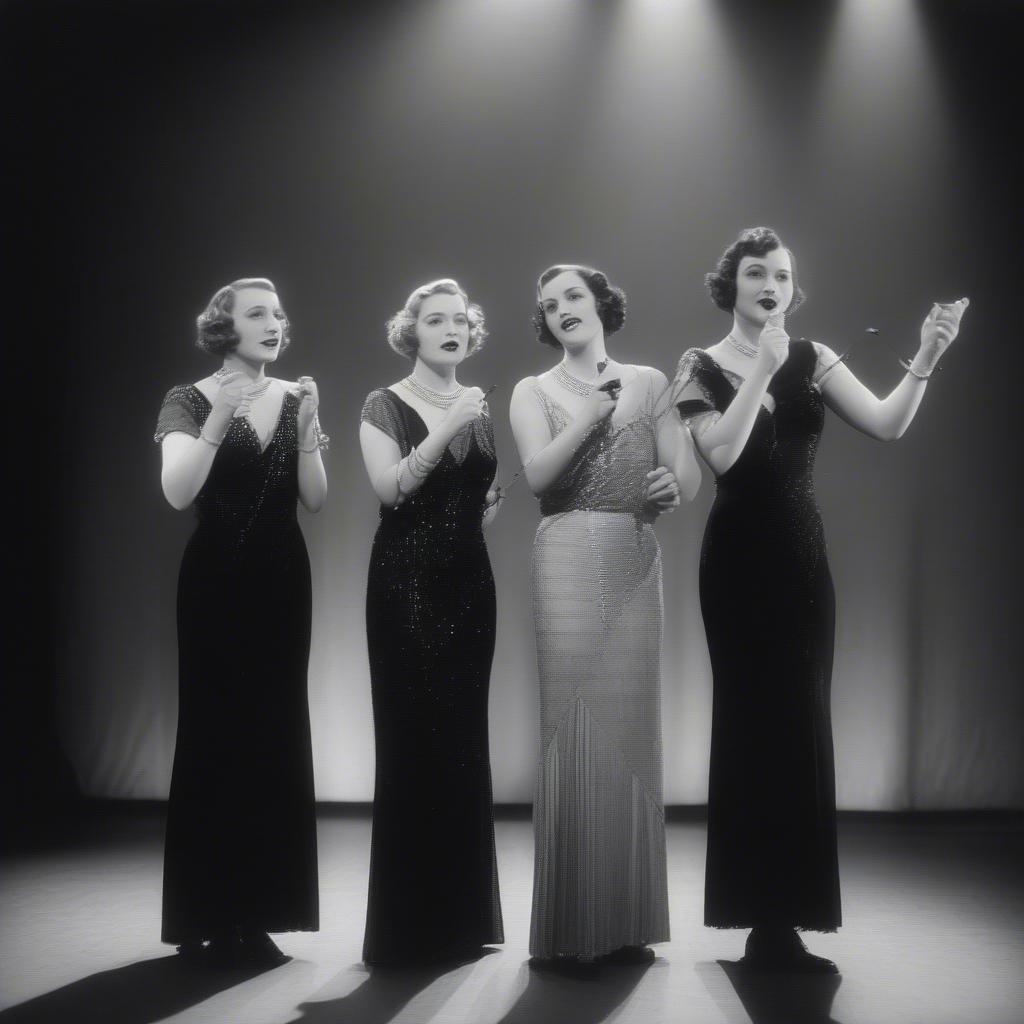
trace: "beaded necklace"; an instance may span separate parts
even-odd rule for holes
[[[460,397],[465,390],[464,386],[458,384],[455,391],[448,393],[439,392],[426,386],[411,375],[399,382],[413,394],[428,404],[445,411],[451,408]]]

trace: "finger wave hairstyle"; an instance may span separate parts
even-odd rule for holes
[[[465,304],[469,326],[469,338],[467,350],[467,357],[478,351],[483,345],[487,336],[484,313],[480,306],[469,301],[467,293],[454,279],[439,279],[418,287],[410,294],[403,307],[386,322],[387,342],[397,353],[411,359],[415,358],[419,345],[415,329],[421,307],[426,299],[435,294],[448,294],[461,296]]]
[[[258,288],[278,292],[270,280],[263,278],[241,278],[217,290],[202,313],[197,318],[196,346],[211,355],[224,355],[234,350],[241,339],[234,328],[232,313],[238,290],[246,288]],[[290,343],[290,325],[286,316],[282,324],[281,353]]]
[[[610,336],[622,328],[626,318],[626,296],[623,290],[610,284],[605,274],[588,266],[570,264],[552,266],[543,272],[538,281],[537,288],[538,301],[532,317],[532,322],[539,342],[560,349],[561,344],[548,327],[539,298],[542,287],[555,277],[564,272],[575,272],[581,277],[595,298],[598,314],[604,328],[605,335]]]
[[[738,267],[742,259],[747,256],[763,257],[777,248],[785,248],[791,260],[793,287],[793,297],[786,314],[793,313],[804,302],[805,294],[798,284],[796,261],[791,249],[785,247],[777,233],[770,227],[761,226],[743,230],[734,242],[727,248],[719,259],[715,271],[705,274],[705,282],[712,300],[719,309],[731,313],[735,305],[737,290],[736,284]]]

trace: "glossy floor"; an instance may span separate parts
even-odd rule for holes
[[[153,811],[103,816],[73,842],[5,859],[0,880],[0,1024],[17,1021],[134,1024],[164,1021],[222,1024],[387,1024],[597,1024],[602,1021],[785,1024],[1020,1024],[1024,1019],[1024,831],[1020,818],[845,819],[840,832],[845,925],[838,934],[806,936],[812,950],[838,961],[842,977],[809,979],[757,977],[733,966],[743,949],[743,933],[703,929],[700,920],[705,829],[699,820],[672,821],[668,829],[672,942],[657,946],[658,959],[647,968],[607,968],[596,978],[576,979],[531,972],[526,966],[532,868],[531,824],[521,815],[505,816],[496,827],[507,944],[475,962],[447,969],[369,973],[360,963],[370,825],[365,814],[324,813],[320,821],[321,932],[278,936],[278,943],[295,959],[281,968],[258,974],[187,969],[158,941],[162,821]]]

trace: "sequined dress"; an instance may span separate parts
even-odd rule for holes
[[[714,679],[705,900],[705,924],[731,928],[770,924],[822,931],[834,931],[841,923],[836,834],[835,793],[830,697],[835,618],[834,593],[813,483],[814,460],[824,421],[824,402],[813,382],[818,360],[812,342],[795,342],[767,389],[775,402],[774,413],[762,408],[742,454],[717,480],[717,493],[706,528],[700,562],[700,598]],[[704,422],[727,409],[741,382],[700,349],[691,349],[682,358],[676,378],[682,400],[677,408],[696,433]]]
[[[487,943],[504,942],[495,851],[488,735],[488,695],[495,634],[495,587],[481,525],[486,496],[496,470],[492,422],[485,415],[457,434],[421,487],[400,507],[381,507],[368,573],[366,616],[376,748],[376,773],[368,904],[363,956],[367,964],[401,964],[445,958]],[[387,388],[369,394],[361,418],[394,439],[404,456],[429,433],[418,413]]]
[[[644,506],[648,472],[658,465],[653,399],[648,378],[640,377],[625,387],[622,402],[632,386],[648,390],[627,422],[602,421],[585,437],[560,480],[540,496],[542,518],[534,542],[532,574],[540,693],[541,755],[534,805],[535,858],[530,953],[545,960],[562,956],[596,957],[622,947],[669,940],[660,720],[660,652],[662,632],[661,553]],[[567,410],[531,378],[531,386],[554,438],[571,422]]]
[[[181,561],[177,599],[179,695],[178,729],[167,815],[163,892],[163,941],[177,943],[201,940],[239,925],[272,932],[318,928],[317,846],[307,687],[311,613],[310,566],[297,517],[296,397],[285,395],[279,420],[265,451],[248,419],[233,418],[194,506],[197,523]],[[194,386],[179,386],[167,393],[159,415],[156,440],[175,430],[197,437],[211,409],[208,400]]]

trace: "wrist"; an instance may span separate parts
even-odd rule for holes
[[[930,375],[935,369],[942,352],[923,346],[921,346],[909,364],[910,371],[916,375]]]

